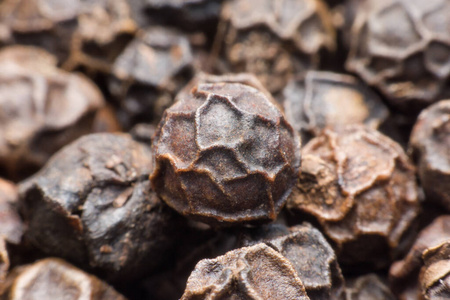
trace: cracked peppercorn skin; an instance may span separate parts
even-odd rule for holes
[[[35,246],[47,255],[62,257],[111,281],[126,282],[156,271],[164,264],[174,250],[175,243],[183,228],[180,217],[163,203],[151,188],[148,178],[153,169],[151,149],[144,144],[136,142],[127,134],[93,134],[82,137],[56,153],[39,172],[19,185],[21,211],[28,226],[24,236]]]
[[[319,136],[313,139],[303,148],[302,169],[299,180],[290,197],[287,204],[288,209],[314,217],[319,222],[328,238],[337,246],[337,254],[342,267],[357,269],[380,269],[386,267],[393,257],[402,237],[406,234],[419,212],[418,189],[415,176],[415,169],[401,147],[396,143],[375,130],[359,125],[348,125],[337,131],[327,129]]]
[[[285,202],[295,181],[300,163],[300,138],[265,92],[243,83],[240,79],[236,81],[229,77],[223,77],[228,82],[218,83],[197,83],[189,93],[180,93],[176,103],[166,111],[160,124],[153,144],[155,153],[156,167],[151,177],[153,188],[166,203],[180,213],[212,225],[267,222],[275,219]]]

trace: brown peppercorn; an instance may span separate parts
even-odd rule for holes
[[[396,299],[389,288],[381,278],[375,274],[367,274],[369,275],[364,275],[351,280],[347,280],[346,297],[347,300],[394,300]]]
[[[389,280],[395,294],[402,300],[419,299],[420,295],[420,287],[418,282],[420,270],[424,264],[422,257],[422,255],[426,249],[433,249],[445,242],[450,240],[450,215],[445,215],[437,218],[428,226],[419,233],[414,244],[411,248],[409,252],[403,260],[393,263],[390,269]]]
[[[107,280],[126,282],[138,277],[157,271],[171,257],[178,234],[182,234],[179,217],[159,200],[155,192],[151,189],[148,177],[153,169],[151,148],[134,141],[128,134],[91,134],[77,140],[56,153],[42,170],[19,186],[23,214],[28,226],[25,236],[30,242],[47,254],[65,258],[81,267],[92,270]]]
[[[112,67],[113,76],[109,79],[109,90],[120,102],[121,109],[119,118],[125,127],[129,128],[138,122],[147,122],[152,121],[157,125],[165,109],[171,105],[176,94],[188,81],[193,74],[192,63],[193,59],[192,52],[188,39],[177,31],[161,27],[152,27],[140,32],[137,36],[116,59]]]
[[[303,79],[295,80],[291,80],[286,87],[283,92],[284,105],[286,116],[295,129],[304,135],[307,134],[318,135],[326,127],[336,127],[351,124],[365,124],[372,128],[377,129],[382,122],[385,121],[388,115],[388,110],[377,95],[353,76],[329,72],[308,71]]]
[[[53,56],[42,50],[34,47],[14,46],[2,49],[0,55],[0,173],[10,179],[17,180],[30,175],[40,168],[52,154],[66,144],[91,131],[96,111],[104,105],[102,94],[96,86],[86,78],[78,74],[68,73],[56,68],[56,60]]]
[[[257,244],[257,245],[238,249],[229,252],[215,259],[204,259],[199,262],[189,278],[185,292],[180,300],[199,299],[243,299],[304,300],[309,299],[302,283],[291,264],[278,252],[264,244]]]
[[[326,130],[319,136],[310,141],[303,149],[302,170],[297,184],[288,201],[288,209],[315,217],[323,228],[325,233],[337,247],[337,254],[342,267],[361,269],[376,269],[386,267],[392,258],[403,234],[406,232],[417,215],[419,207],[417,186],[415,180],[414,168],[399,145],[377,131],[358,125],[347,125],[338,131]]]
[[[450,31],[448,24],[450,17],[450,3],[446,0],[435,0],[431,1],[415,0],[408,1],[400,0],[369,0],[350,2],[356,5],[354,22],[350,34],[351,43],[349,56],[347,62],[347,69],[358,74],[370,85],[377,87],[393,105],[409,113],[413,112],[439,99],[448,90],[446,82],[450,74],[450,42],[448,38]]]
[[[436,247],[425,250],[422,256],[423,257],[424,265],[421,270],[419,278],[421,289],[421,291],[423,298],[429,300],[450,299],[450,239]]]
[[[49,258],[41,260],[30,265],[22,266],[13,270],[8,276],[5,286],[4,294],[0,294],[0,300],[18,300],[41,299],[54,299],[77,300],[91,299],[94,300],[126,300],[126,298],[120,294],[107,284],[97,278],[82,271],[62,260],[54,258]]]
[[[300,163],[300,139],[266,92],[246,84],[241,75],[234,77],[224,75],[222,83],[199,83],[193,87],[189,93],[181,92],[175,104],[166,111],[160,124],[153,144],[156,162],[156,167],[151,177],[152,184],[155,190],[166,203],[180,213],[212,225],[267,222],[275,219],[285,202],[295,182]]]
[[[321,0],[297,0],[289,1],[267,0],[232,0],[225,4],[221,17],[223,25],[219,25],[217,38],[222,42],[223,55],[231,71],[236,72],[249,72],[255,74],[265,87],[272,93],[278,93],[283,89],[289,79],[295,74],[303,74],[306,70],[317,68],[320,60],[320,52],[325,49],[332,51],[335,47],[335,34],[331,22],[331,17],[327,7]]]
[[[289,228],[276,224],[272,224],[263,227],[250,230],[245,234],[246,238],[242,241],[245,244],[250,245],[262,242],[274,249],[284,256],[292,265],[296,271],[304,286],[308,297],[312,300],[327,299],[331,300],[344,298],[344,280],[334,251],[320,231],[307,223]]]
[[[136,29],[136,25],[131,18],[131,13],[126,0],[65,1],[57,3],[50,0],[5,0],[0,5],[0,44],[20,44],[37,46],[41,47],[55,55],[60,63],[67,69],[73,69],[80,64],[91,69],[107,71],[109,62],[120,52],[125,42],[129,40]]]
[[[450,211],[450,100],[443,100],[434,104],[425,110],[421,112],[411,134],[410,143],[410,149],[418,166],[418,172],[422,186],[428,199],[441,205]]]
[[[8,181],[4,180],[0,178],[0,237],[3,237],[7,242],[15,244],[19,244],[21,240],[24,228],[24,227],[20,218],[17,211],[17,206],[18,194],[16,186],[12,183]]]

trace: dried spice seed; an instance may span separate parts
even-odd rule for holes
[[[222,83],[199,83],[188,93],[182,91],[177,98],[175,104],[166,111],[157,131],[154,144],[156,167],[151,179],[154,189],[168,205],[183,214],[213,225],[237,224],[247,222],[266,222],[275,219],[285,202],[297,175],[300,162],[300,139],[265,91],[258,90],[242,81],[243,76],[239,75],[235,77],[225,76]]]
[[[81,65],[92,70],[107,72],[109,68],[108,64],[119,54],[126,42],[130,40],[137,28],[131,17],[131,12],[126,0],[65,1],[56,2],[49,0],[5,0],[0,5],[0,44],[21,44],[41,47],[56,56],[59,62],[66,69],[72,70]]]
[[[134,141],[126,134],[92,134],[81,138],[59,151],[39,173],[19,185],[23,215],[28,225],[28,229],[25,235],[35,246],[47,254],[65,258],[84,268],[92,269],[103,278],[113,281],[127,282],[158,270],[173,253],[178,234],[182,234],[181,219],[160,201],[155,192],[151,189],[148,177],[153,170],[152,163],[153,156],[149,147]]]
[[[403,234],[405,234],[418,213],[419,207],[417,186],[415,180],[414,168],[399,145],[380,133],[360,125],[349,125],[337,131],[326,130],[319,136],[310,141],[303,149],[302,170],[297,184],[288,201],[287,208],[294,212],[298,211],[315,217],[323,228],[325,233],[337,247],[337,252],[341,267],[363,269],[376,269],[386,267],[392,258]]]
[[[423,299],[450,299],[450,239],[442,244],[434,248],[428,249],[424,251],[423,256],[424,265],[421,270],[419,278]]]
[[[394,300],[396,299],[389,288],[381,278],[375,274],[369,274],[362,276],[358,277],[352,280],[347,281],[346,295],[348,300]]]
[[[344,280],[334,251],[320,231],[306,223],[289,228],[276,224],[272,224],[259,228],[248,230],[241,237],[241,243],[245,245],[251,245],[263,242],[280,253],[292,264],[304,286],[307,294],[311,300],[322,299],[343,299],[344,295]]]
[[[418,172],[422,186],[428,199],[441,205],[450,211],[450,113],[450,100],[443,100],[434,104],[421,112],[411,134],[410,143],[410,149],[414,159],[417,163],[418,167]]]
[[[428,249],[434,249],[443,243],[450,240],[450,215],[445,215],[436,218],[433,222],[419,233],[413,246],[403,260],[395,262],[391,265],[389,277],[392,288],[395,294],[401,299],[419,299],[420,295],[419,274],[420,270],[424,265],[422,258],[422,254]]]
[[[215,259],[206,259],[199,262],[189,278],[185,292],[180,300],[197,299],[257,299],[304,300],[309,299],[306,293],[302,283],[291,264],[278,252],[264,244],[257,244],[257,245],[238,249],[229,252]]]
[[[92,131],[92,125],[96,113],[104,104],[103,96],[97,87],[93,83],[83,76],[62,71],[55,66],[56,61],[54,57],[42,50],[34,47],[13,46],[2,49],[0,53],[0,171],[6,178],[18,180],[30,175],[42,166],[52,154],[68,143],[83,135]]]
[[[126,298],[120,294],[111,287],[97,278],[82,271],[62,260],[53,258],[49,258],[38,261],[31,265],[22,266],[13,270],[8,276],[5,286],[4,292],[0,297],[1,300],[52,299],[82,300],[83,299],[108,300],[126,300]]]
[[[266,0],[262,1],[248,0],[233,0],[225,4],[221,17],[223,25],[219,25],[217,38],[223,43],[222,47],[224,59],[227,63],[230,70],[234,72],[249,72],[255,74],[265,87],[272,93],[280,92],[293,75],[303,73],[307,70],[317,68],[320,60],[320,52],[325,49],[332,51],[335,47],[335,41],[334,30],[331,23],[331,16],[325,4],[319,0],[300,0],[288,1]]]
[[[357,73],[369,84],[378,88],[392,104],[411,114],[437,100],[448,92],[446,81],[450,74],[450,43],[448,39],[450,31],[447,21],[450,17],[450,3],[445,0],[426,1],[418,0],[409,1],[399,0],[380,1],[376,0],[353,1],[355,18],[350,34],[351,43],[349,56],[347,62],[347,69]]]
[[[176,31],[161,27],[150,27],[140,33],[125,49],[117,58],[112,67],[112,76],[109,81],[109,90],[120,102],[119,118],[127,129],[138,122],[151,122],[158,123],[165,109],[173,103],[173,98],[182,86],[191,78],[193,71],[193,60],[192,51],[187,37]]]
[[[377,95],[367,87],[352,76],[337,73],[314,71],[308,71],[303,79],[295,80],[291,80],[286,87],[283,92],[284,105],[286,117],[291,123],[295,129],[302,133],[302,137],[307,134],[318,135],[324,128],[329,127],[333,128],[349,124],[365,124],[372,128],[377,129],[382,122],[388,117],[388,110]]]

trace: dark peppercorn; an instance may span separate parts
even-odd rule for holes
[[[421,292],[424,299],[436,300],[443,299],[450,299],[450,239],[436,247],[425,250],[422,256],[424,263],[424,265],[421,270],[419,278],[421,288]]]
[[[389,288],[386,284],[380,277],[375,274],[367,274],[369,275],[364,275],[351,280],[347,280],[346,297],[347,300],[394,300],[396,299]]]
[[[176,94],[190,79],[193,73],[193,60],[192,51],[187,37],[177,31],[161,27],[152,27],[138,33],[137,37],[132,41],[118,57],[112,66],[112,76],[109,81],[109,90],[120,102],[119,118],[127,129],[138,122],[151,122],[158,123],[165,109],[171,105]]]
[[[325,4],[319,0],[299,0],[289,1],[267,0],[231,0],[224,5],[221,18],[223,24],[219,25],[217,39],[220,39],[223,55],[229,69],[234,72],[250,72],[256,75],[265,87],[272,93],[280,92],[284,87],[289,79],[295,74],[303,74],[306,70],[317,68],[320,60],[320,52],[325,49],[332,51],[335,47],[335,34],[331,22],[331,16]]]
[[[411,134],[410,143],[410,149],[414,159],[417,163],[418,167],[418,172],[422,186],[428,199],[438,203],[450,211],[450,100],[443,100],[434,104],[421,112]]]
[[[65,1],[57,4],[50,0],[5,0],[0,5],[0,44],[21,44],[41,47],[55,55],[60,63],[66,69],[72,70],[81,65],[92,70],[107,72],[109,68],[109,64],[120,52],[136,30],[136,25],[131,17],[131,12],[126,0]]]
[[[285,202],[295,181],[300,163],[300,139],[266,92],[248,85],[242,79],[242,74],[235,77],[225,76],[222,83],[199,83],[193,87],[189,93],[182,91],[177,98],[175,104],[166,111],[160,124],[153,144],[156,162],[156,167],[151,177],[152,184],[155,190],[168,205],[183,214],[214,225],[250,222],[266,222],[275,219]]]
[[[424,265],[422,258],[423,253],[428,249],[433,249],[443,243],[450,240],[450,216],[448,215],[438,217],[428,226],[419,233],[413,246],[403,260],[393,263],[390,269],[390,283],[395,294],[401,299],[419,299],[420,295],[419,274],[420,270]]]
[[[296,186],[288,201],[288,209],[314,216],[323,228],[325,233],[337,247],[337,252],[340,264],[352,269],[375,269],[386,267],[392,258],[403,234],[405,234],[418,213],[419,206],[417,185],[415,179],[414,168],[399,145],[385,136],[371,129],[358,125],[349,125],[338,131],[326,130],[319,136],[310,141],[303,149],[302,170]]]
[[[128,134],[91,134],[79,139],[56,153],[42,170],[19,186],[23,214],[28,225],[25,237],[46,254],[65,258],[84,268],[89,268],[107,280],[126,282],[153,272],[166,263],[174,249],[177,235],[182,233],[178,216],[164,205],[151,188],[148,176],[153,171],[151,148],[132,140]]]
[[[334,251],[319,230],[307,223],[289,228],[276,224],[272,224],[259,228],[251,230],[246,234],[247,238],[242,241],[244,244],[251,245],[259,242],[263,242],[283,255],[292,265],[296,271],[304,286],[308,297],[312,300],[327,299],[331,300],[344,298],[344,280]]]
[[[96,112],[105,104],[102,95],[97,87],[86,78],[78,74],[68,73],[57,68],[55,57],[42,50],[34,47],[15,46],[2,49],[0,55],[0,174],[9,179],[18,180],[30,175],[40,168],[52,154],[66,144],[91,131]]]
[[[283,97],[286,116],[295,129],[302,133],[302,137],[307,134],[318,135],[325,127],[337,127],[349,124],[365,124],[375,129],[388,118],[388,110],[377,95],[362,83],[352,76],[330,72],[308,71],[303,79],[297,80],[291,80],[283,91]]]
[[[257,244],[257,245],[238,249],[229,252],[215,259],[204,259],[199,262],[189,278],[185,292],[180,300],[199,299],[244,299],[303,300],[310,299],[306,294],[303,284],[289,261],[276,251],[265,244]]]
[[[0,300],[16,300],[47,299],[83,300],[85,299],[100,300],[127,300],[111,287],[97,278],[82,271],[62,260],[54,258],[48,258],[34,263],[34,264],[22,266],[13,270],[8,276],[4,288],[4,293],[0,295]]]
[[[355,12],[355,17],[350,34],[351,45],[346,69],[357,73],[369,84],[378,88],[392,104],[410,114],[437,100],[448,91],[446,82],[450,74],[450,42],[448,38],[450,31],[448,24],[450,17],[450,2],[443,0],[426,1],[420,0],[405,1],[401,0],[369,0],[348,2],[356,5]]]

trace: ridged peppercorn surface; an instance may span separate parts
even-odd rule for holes
[[[392,104],[404,109],[411,113],[413,108],[417,109],[436,101],[446,88],[446,82],[450,74],[450,28],[449,24],[450,14],[450,2],[446,0],[425,1],[421,0],[389,0],[385,1],[373,0],[357,1],[356,16],[350,33],[351,39],[350,53],[347,62],[347,69],[357,73],[369,84],[378,88]]]
[[[362,264],[369,268],[383,268],[389,263],[394,250],[418,213],[419,205],[414,169],[407,156],[399,145],[377,131],[358,125],[342,127],[339,132],[328,130],[318,137],[310,141],[303,149],[302,171],[297,184],[288,202],[288,209],[314,216],[323,227],[325,233],[336,245],[340,262],[352,268],[362,268]]]
[[[154,145],[156,168],[151,177],[154,189],[167,204],[179,212],[210,224],[268,221],[274,220],[284,204],[296,178],[300,162],[300,138],[288,123],[267,93],[228,77],[224,77],[225,83],[199,83],[188,93],[182,92],[173,106],[166,110],[155,137]]]
[[[417,163],[420,180],[428,199],[438,203],[450,211],[450,100],[442,100],[422,111],[418,118],[411,134],[410,142],[410,146],[413,156]]]

